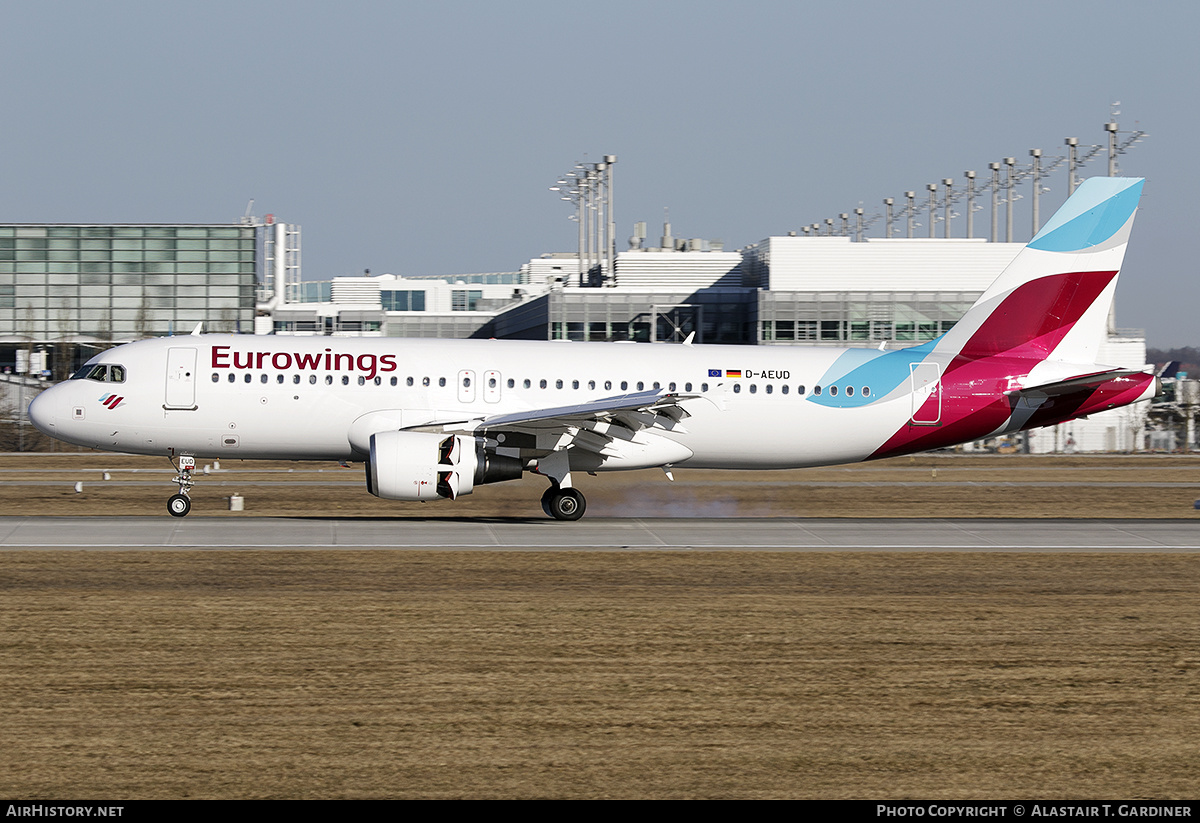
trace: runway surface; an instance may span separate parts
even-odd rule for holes
[[[542,551],[680,550],[711,551],[812,551],[1195,552],[1200,552],[1200,520],[837,519],[755,518],[690,519],[588,518],[572,524],[542,519],[260,518],[163,517],[128,518],[0,517],[0,550],[229,550],[342,549]]]

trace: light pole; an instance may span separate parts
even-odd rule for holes
[[[1116,177],[1117,138],[1118,126],[1117,122],[1110,122],[1105,124],[1104,128],[1109,137],[1108,142],[1108,149],[1109,153],[1108,164],[1108,177]]]
[[[944,213],[944,237],[948,239],[951,237],[951,224],[952,178],[943,178],[943,185],[945,190]]]
[[[1077,156],[1078,138],[1071,137],[1064,140],[1065,144],[1068,148],[1068,197],[1073,194],[1076,186],[1076,176]]]
[[[998,221],[999,175],[1000,163],[996,162],[990,162],[987,167],[992,171],[991,191],[992,189],[991,232],[991,242],[998,242]]]
[[[936,201],[937,183],[931,183],[926,185],[929,192],[928,205],[929,220],[928,235],[931,239],[935,236],[936,208]]]
[[[1005,157],[1004,162],[1007,167],[1006,188],[1006,242],[1010,243],[1013,242],[1013,204],[1014,172],[1015,158],[1011,157]]]
[[[968,204],[967,213],[967,230],[966,234],[967,238],[973,238],[973,216],[975,208],[975,190],[974,186],[976,173],[972,170],[967,170],[964,174],[967,180],[967,200]]]
[[[1041,149],[1031,149],[1029,153],[1033,159],[1032,164],[1033,191],[1032,198],[1032,232],[1031,237],[1036,236],[1040,226],[1039,213],[1040,185],[1041,168],[1040,164],[1042,153]]]

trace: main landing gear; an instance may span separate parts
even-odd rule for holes
[[[189,494],[194,482],[192,478],[195,466],[195,458],[188,456],[179,456],[178,475],[172,480],[179,484],[179,492],[168,499],[167,506],[168,513],[175,517],[184,517],[190,512],[191,504]]]
[[[541,498],[542,508],[547,515],[561,521],[576,521],[582,517],[586,509],[586,501],[583,494],[574,488],[561,488],[556,485],[548,488]]]
[[[586,502],[582,493],[572,487],[568,454],[566,449],[549,454],[539,459],[534,471],[550,479],[552,485],[541,497],[542,508],[546,515],[560,521],[576,521],[582,517],[586,508]]]

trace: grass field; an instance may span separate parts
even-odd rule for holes
[[[575,483],[587,496],[589,516],[688,517],[704,516],[799,517],[1190,517],[1200,492],[1200,456],[1168,455],[1100,456],[918,455],[849,466],[783,471],[730,471],[676,470],[673,483],[659,470],[574,476]],[[200,474],[193,494],[193,516],[306,515],[397,517],[542,517],[539,499],[548,481],[527,473],[522,480],[477,487],[475,493],[452,502],[412,503],[380,500],[366,493],[362,465],[226,460],[211,475]],[[174,488],[169,481],[174,472],[166,458],[81,453],[60,455],[0,455],[0,515],[30,513],[49,515],[161,515]],[[228,498],[234,494],[245,497],[245,514],[229,513]],[[84,483],[81,494],[73,490],[76,481]]]
[[[594,553],[358,552],[48,552],[0,553],[0,795],[17,798],[474,797],[1191,798],[1200,793],[1200,556],[1181,554]],[[1060,516],[1108,509],[1108,516],[1190,516],[1196,462],[1183,458],[920,458],[876,464],[870,474],[842,470],[708,478],[680,472],[673,488],[660,475],[584,478],[592,512],[640,506],[672,514],[669,492],[684,492],[685,506],[759,507],[770,514],[919,516],[936,500],[980,514]],[[136,486],[114,462],[108,484],[74,455],[22,466],[0,457],[0,514],[138,513],[159,511],[170,487]],[[333,506],[386,506],[402,529],[404,513],[516,511],[531,516],[542,484],[499,486],[446,506],[398,507],[324,480],[306,490],[306,514],[380,514],[376,510]],[[208,489],[233,478],[255,515],[298,505],[295,487],[230,472],[210,475]],[[81,472],[93,472],[81,495],[59,485]],[[793,486],[788,479],[862,485]],[[220,493],[205,491],[214,510],[224,510]]]

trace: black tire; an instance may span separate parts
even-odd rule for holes
[[[578,521],[586,511],[586,501],[582,493],[572,487],[567,489],[554,489],[549,496],[547,506],[551,517],[561,521]]]
[[[190,500],[187,496],[180,494],[175,494],[169,498],[167,505],[167,509],[170,514],[175,517],[184,517],[189,513],[191,506]]]

